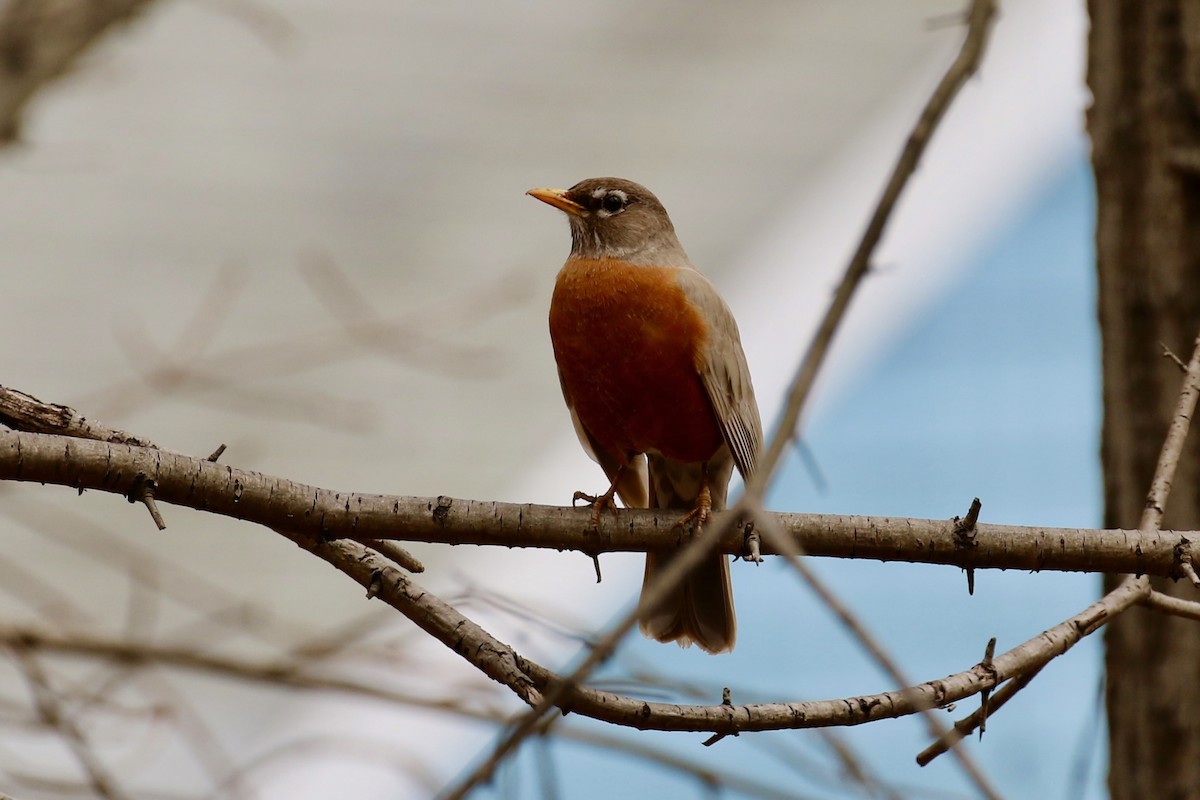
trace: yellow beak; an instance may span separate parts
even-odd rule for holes
[[[529,190],[526,194],[557,208],[571,215],[581,217],[585,215],[586,209],[566,196],[566,191],[548,188],[536,188]]]

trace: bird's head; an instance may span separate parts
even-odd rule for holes
[[[660,264],[678,260],[682,252],[669,216],[660,202],[648,189],[634,182],[617,178],[589,178],[565,190],[541,188],[528,190],[527,194],[567,213],[571,229],[573,256],[598,259],[617,258],[633,263]]]

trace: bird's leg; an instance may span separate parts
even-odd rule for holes
[[[693,509],[678,522],[681,527],[685,527],[690,523],[694,523],[693,535],[698,535],[704,526],[710,521],[712,512],[712,496],[707,475],[707,463],[703,463],[702,468],[701,483]]]
[[[592,507],[591,526],[593,530],[598,529],[601,516],[604,510],[609,509],[615,514],[617,509],[614,499],[616,495],[618,485],[626,468],[624,463],[616,472],[607,491],[599,495],[590,495],[581,491],[574,492],[572,504],[575,505],[580,499],[590,503]]]

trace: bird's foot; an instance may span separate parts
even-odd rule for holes
[[[576,491],[573,496],[572,506],[581,500],[591,504],[591,527],[593,531],[598,529],[601,516],[605,510],[610,510],[615,516],[617,509],[615,501],[616,487],[615,482],[605,493],[598,495],[590,495],[581,491]]]
[[[693,535],[699,535],[703,527],[711,520],[712,512],[712,495],[706,478],[702,483],[694,507],[688,514],[681,518],[677,524],[684,528],[693,525]]]

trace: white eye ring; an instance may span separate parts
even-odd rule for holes
[[[601,199],[601,206],[597,211],[597,215],[603,218],[607,218],[619,213],[623,212],[628,202],[628,196],[624,191],[599,189],[593,192],[594,199]],[[613,209],[606,208],[606,201],[611,197],[615,197],[620,201],[620,205]]]

